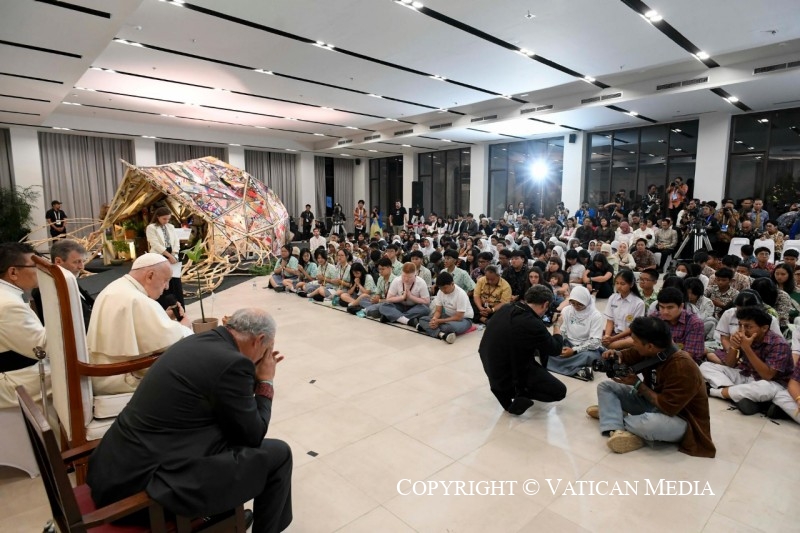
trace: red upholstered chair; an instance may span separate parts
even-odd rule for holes
[[[143,491],[104,507],[97,508],[92,500],[89,487],[84,483],[72,488],[65,465],[78,459],[87,457],[96,446],[99,439],[61,454],[53,431],[39,408],[22,386],[17,388],[17,395],[27,431],[46,491],[55,523],[62,533],[74,532],[79,533],[90,531],[94,533],[140,533],[152,531],[157,533],[202,531],[207,533],[218,532],[246,532],[244,511],[241,505],[225,516],[217,517],[213,522],[202,519],[190,519],[178,516],[174,521],[166,521],[163,507],[153,500]],[[132,514],[147,509],[150,520],[149,526],[119,525],[112,523]]]

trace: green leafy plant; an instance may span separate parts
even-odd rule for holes
[[[274,263],[270,261],[262,265],[255,265],[249,268],[248,273],[254,276],[263,276],[268,275],[272,273],[274,269]]]
[[[125,229],[132,230],[135,234],[136,237],[146,237],[146,231],[147,223],[141,220],[135,219],[127,219],[121,224]]]
[[[202,283],[198,266],[203,256],[204,246],[202,241],[198,241],[192,249],[185,250],[185,255],[194,263],[197,280],[197,286],[198,290],[197,294],[200,305],[202,322],[205,323],[206,321],[204,312],[202,292]]]
[[[32,187],[20,188],[9,188],[1,187],[0,192],[0,242],[19,241],[31,231],[30,226],[32,220],[31,213],[40,193]]]
[[[130,251],[130,247],[128,241],[122,240],[116,240],[112,242],[112,246],[114,250],[119,257],[119,254],[127,253]]]

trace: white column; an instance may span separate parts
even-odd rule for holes
[[[723,113],[709,113],[700,115],[699,122],[696,165],[695,174],[693,196],[697,198],[719,201],[724,195],[729,150],[731,114]]]
[[[403,153],[403,190],[402,205],[406,207],[406,209],[410,211],[412,204],[412,182],[415,181],[418,175],[418,157],[416,153]],[[395,199],[389,198],[388,206],[393,206]]]
[[[562,187],[562,194],[561,199],[564,203],[566,208],[573,214],[577,211],[581,204],[584,187],[585,169],[585,141],[588,135],[583,132],[575,132],[576,137],[574,143],[569,142],[570,134],[565,135],[564,140]]]
[[[298,208],[304,210],[306,204],[310,204],[313,213],[317,214],[314,163],[314,153],[301,152],[297,158],[297,167],[296,171],[298,183],[298,189],[297,193],[299,205]],[[299,215],[299,213],[293,213],[293,215]],[[324,215],[324,205],[322,208]]]
[[[359,200],[364,200],[367,210],[370,210],[368,198],[368,177],[369,159],[361,159],[361,163],[354,166],[353,189],[353,193],[354,197],[353,201],[353,205],[356,206]]]
[[[155,139],[139,138],[134,139],[135,162],[134,164],[138,166],[155,166],[157,163],[156,158],[155,143]]]
[[[232,165],[240,169],[245,170],[245,161],[244,148],[240,146],[228,146],[228,162]]]
[[[45,214],[53,198],[44,198],[40,151],[37,131],[32,128],[11,127],[10,128],[11,153],[13,162],[15,186],[19,188],[34,187],[39,194],[39,198],[34,204],[31,214],[32,221],[31,228],[42,226],[42,228],[33,232],[31,236],[32,240],[46,239],[50,236],[45,227]],[[44,246],[41,251],[46,251],[48,247]],[[69,214],[67,205],[64,210]]]
[[[488,162],[489,146],[485,144],[475,144],[470,149],[470,198],[469,207],[471,212],[477,217],[480,213],[484,213],[490,216],[488,208]]]

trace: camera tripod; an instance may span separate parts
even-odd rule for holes
[[[671,268],[673,271],[677,264],[682,253],[688,243],[692,240],[693,246],[692,251],[696,252],[704,248],[708,251],[712,251],[713,248],[711,244],[706,231],[704,227],[700,226],[701,227],[693,227],[689,232],[679,247],[673,255],[671,263]]]

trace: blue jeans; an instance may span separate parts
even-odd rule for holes
[[[637,394],[631,394],[632,386],[609,380],[598,384],[597,390],[601,432],[620,430],[626,430],[648,441],[679,442],[683,437],[687,428],[687,422],[676,416],[672,417],[662,413],[645,399]],[[627,412],[629,416],[623,416],[623,411]]]
[[[467,331],[472,325],[471,319],[462,318],[461,320],[441,323],[438,328],[432,328],[430,325],[431,316],[424,316],[419,319],[419,325],[424,331],[428,335],[432,337],[437,337],[440,332],[446,334],[451,333],[459,334]]]
[[[409,319],[414,318],[420,318],[428,315],[430,311],[427,305],[420,304],[408,305],[400,303],[383,303],[379,305],[379,313],[383,316],[390,322],[394,322],[402,316],[404,316]]]

